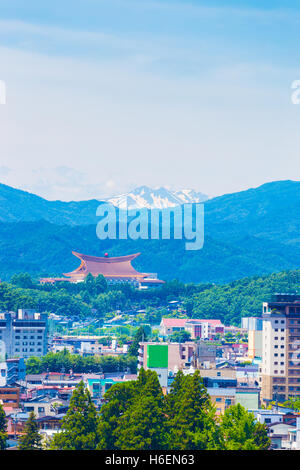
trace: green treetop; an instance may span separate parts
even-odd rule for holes
[[[21,450],[42,450],[42,446],[41,442],[43,437],[39,434],[38,427],[34,412],[30,412],[29,417],[25,425],[25,433],[19,438],[18,449]]]
[[[270,441],[267,435],[267,430],[266,426],[256,422],[253,414],[248,412],[246,409],[239,404],[231,406],[225,410],[225,412],[221,419],[221,424],[220,428],[224,438],[225,450],[267,450],[270,445]]]
[[[71,398],[69,408],[67,413],[63,420],[62,425],[61,432],[55,434],[50,444],[50,450],[95,450],[98,443],[98,436],[97,432],[98,420],[96,409],[91,400],[90,392],[84,387],[84,383],[81,381],[74,391]]]

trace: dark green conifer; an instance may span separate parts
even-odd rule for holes
[[[37,423],[34,412],[30,412],[29,417],[25,425],[25,433],[19,438],[18,447],[19,450],[42,450],[42,437],[39,432]]]

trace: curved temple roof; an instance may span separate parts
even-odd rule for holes
[[[141,254],[139,253],[125,256],[115,257],[98,257],[82,254],[72,251],[72,254],[79,258],[81,262],[80,266],[75,270],[68,273],[64,273],[64,275],[73,278],[80,279],[85,277],[89,273],[95,276],[101,274],[106,277],[135,278],[143,278],[148,275],[145,273],[140,273],[133,268],[130,262]]]

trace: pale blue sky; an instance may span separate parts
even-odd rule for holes
[[[212,196],[257,186],[267,181],[283,179],[299,179],[300,107],[291,103],[291,83],[300,77],[300,8],[297,1],[276,1],[116,0],[28,1],[0,0],[0,79],[7,83],[7,105],[0,105],[0,181],[34,192],[51,199],[85,199],[119,193],[139,185],[193,188]]]

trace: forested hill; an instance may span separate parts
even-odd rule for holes
[[[227,325],[234,324],[239,326],[241,317],[246,316],[260,316],[262,312],[262,302],[271,300],[272,294],[277,292],[292,293],[300,292],[300,270],[274,274],[264,277],[245,278],[228,284],[217,286],[213,284],[184,284],[177,281],[172,281],[155,290],[141,291],[131,288],[127,285],[120,285],[113,287],[108,287],[104,279],[89,279],[85,282],[77,284],[64,283],[64,285],[44,286],[33,283],[28,275],[17,275],[12,278],[11,284],[5,283],[0,283],[0,311],[11,310],[15,311],[19,308],[34,308],[41,312],[45,311],[70,316],[90,317],[92,308],[94,317],[102,318],[117,309],[124,311],[146,309],[146,315],[144,322],[159,325],[163,311],[156,308],[167,306],[170,300],[181,300],[189,318],[214,318],[219,319]],[[176,312],[164,311],[168,314],[174,316]]]
[[[28,193],[0,185],[0,279],[7,280],[16,272],[29,272],[32,276],[60,275],[64,272],[68,272],[78,267],[78,260],[70,252],[75,251],[91,255],[102,256],[107,251],[111,257],[141,252],[141,256],[132,262],[139,271],[158,273],[159,279],[168,280],[176,278],[183,282],[192,282],[205,283],[209,282],[224,283],[249,276],[264,275],[285,270],[294,270],[300,268],[300,182],[290,181],[280,181],[263,185],[257,188],[218,197],[205,202],[205,220],[204,247],[197,251],[186,251],[184,240],[110,240],[100,241],[96,235],[96,209],[100,203],[96,200],[92,201],[72,202],[48,201]]]
[[[268,276],[247,278],[241,279],[225,285],[215,286],[211,286],[201,292],[196,293],[189,297],[189,302],[188,307],[193,318],[219,318],[227,325],[231,324],[240,325],[240,318],[245,316],[260,316],[262,313],[262,303],[270,301],[274,293],[300,293],[300,270],[285,272],[275,273]]]

